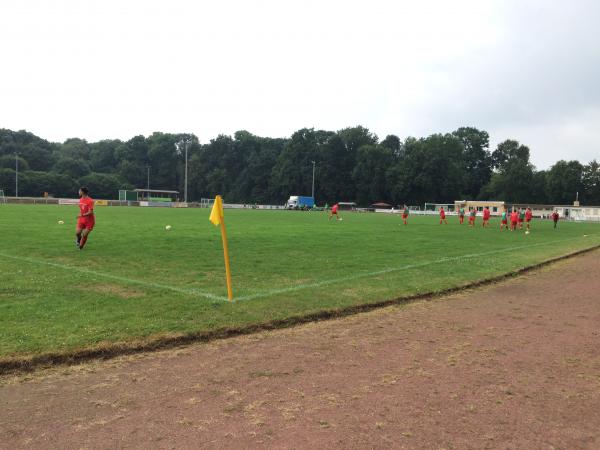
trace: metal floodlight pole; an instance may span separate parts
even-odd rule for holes
[[[312,196],[314,202],[315,184],[315,164],[316,164],[314,160],[312,162],[313,167],[312,176]]]
[[[184,193],[184,202],[187,203],[188,199],[188,194],[187,196],[188,190],[188,146],[190,141],[186,139],[185,146],[185,172]]]
[[[184,182],[184,202],[187,203],[188,179],[188,148],[192,141],[191,139],[182,139],[175,144],[177,150],[180,155],[181,151],[181,146],[184,146],[185,150],[185,159]]]
[[[18,153],[15,152],[15,193],[15,197],[18,197]]]
[[[149,196],[150,184],[150,167],[148,164],[147,169],[147,186],[148,194]]]

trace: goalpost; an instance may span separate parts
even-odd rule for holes
[[[442,207],[444,208],[446,212],[454,212],[455,210],[455,204],[453,203],[449,204],[435,203],[425,203],[424,211],[428,211],[435,212],[439,211]]]
[[[134,191],[130,190],[119,190],[119,201],[138,201],[138,193]]]
[[[209,208],[213,205],[214,201],[214,197],[213,199],[205,198],[201,198],[200,205],[201,208]]]
[[[580,208],[571,208],[570,210],[569,219],[575,221],[585,221],[586,219],[582,209]]]
[[[4,204],[8,202],[7,201],[5,195],[4,190],[0,189],[0,204]]]

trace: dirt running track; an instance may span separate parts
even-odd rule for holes
[[[597,251],[494,286],[433,301],[393,307],[338,320],[143,355],[0,379],[0,448],[312,448],[590,448],[600,449],[600,255]]]

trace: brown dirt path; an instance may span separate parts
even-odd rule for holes
[[[166,351],[0,379],[0,448],[392,448],[600,448],[600,252],[596,251],[494,286],[431,301],[391,307],[351,317]]]

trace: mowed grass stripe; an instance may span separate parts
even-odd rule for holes
[[[278,288],[249,295],[237,297],[234,301],[254,300],[280,294],[315,288],[356,280],[362,278],[367,278],[399,271],[420,268],[435,264],[479,258],[500,253],[505,249],[474,254],[467,254],[419,263],[384,269],[366,273],[360,273],[333,279],[329,279],[307,284],[284,288]],[[188,289],[141,280],[133,279],[83,268],[55,263],[38,259],[15,256],[0,252],[0,257],[11,259],[32,264],[44,265],[72,272],[77,272],[89,275],[93,277],[100,277],[128,284],[132,284],[150,288],[171,291],[194,297],[202,297],[210,300],[221,301],[229,301],[228,298],[193,289]],[[561,241],[554,241],[518,246],[512,250],[521,250],[546,245],[552,245],[570,240],[566,239]]]
[[[72,272],[77,272],[95,277],[100,277],[128,284],[138,285],[144,287],[171,291],[195,297],[201,297],[212,300],[219,301],[228,301],[227,298],[194,289],[186,289],[147,281],[128,278],[74,266],[60,264],[33,258],[22,257],[0,253],[0,257],[7,258],[32,264],[44,265]]]
[[[343,282],[356,280],[362,278],[367,278],[405,270],[421,268],[435,264],[465,260],[466,259],[475,259],[500,253],[507,251],[504,249],[474,254],[467,254],[451,257],[447,257],[436,260],[428,261],[416,264],[412,264],[365,273],[351,275],[334,279],[324,280],[319,282],[285,288],[281,288],[249,295],[238,297],[236,301],[252,300],[306,289],[317,288]],[[547,245],[551,245],[567,241],[567,240],[546,242],[519,246],[514,247],[512,250],[522,250],[535,247]],[[573,238],[573,240],[582,238]]]

